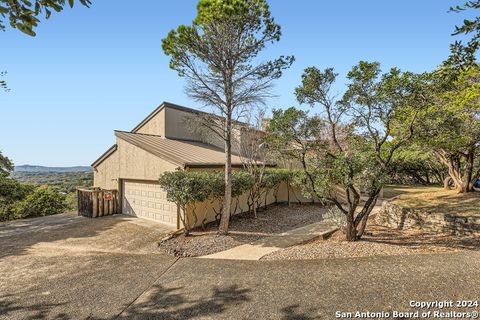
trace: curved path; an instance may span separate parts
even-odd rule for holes
[[[435,300],[480,299],[480,252],[474,251],[457,253],[306,261],[247,261],[200,259],[177,259],[156,253],[155,241],[168,231],[161,225],[121,216],[92,219],[59,216],[64,223],[50,217],[0,225],[0,319],[241,319],[335,319],[336,311],[378,311],[407,310],[410,300],[430,301]]]

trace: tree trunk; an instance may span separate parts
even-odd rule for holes
[[[461,193],[472,192],[473,190],[472,185],[472,181],[474,165],[474,147],[470,147],[467,152],[465,156],[465,170],[462,181],[461,182],[461,186],[459,192]]]
[[[226,159],[225,164],[225,193],[224,197],[222,215],[219,228],[219,234],[227,234],[229,225],[231,211],[232,191],[232,169],[231,154],[232,150],[231,141],[231,114],[227,114],[225,122],[225,155]]]
[[[448,176],[444,178],[443,182],[443,186],[445,190],[450,190],[450,184],[452,180],[451,176]]]
[[[460,168],[460,158],[451,156],[448,160],[448,172],[454,183],[455,187],[460,192],[461,192],[462,186],[462,182]]]
[[[365,231],[369,216],[371,213],[377,201],[381,188],[374,193],[375,194],[370,195],[369,199],[366,202],[363,208],[362,209],[361,214],[363,214],[363,217],[359,220],[361,221],[354,221],[357,225],[357,232],[356,239],[359,240],[363,235]]]
[[[357,233],[354,221],[354,212],[349,212],[347,216],[347,220],[345,234],[347,242],[348,241],[356,241],[357,239],[356,240]]]

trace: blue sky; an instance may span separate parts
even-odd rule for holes
[[[109,0],[94,0],[91,8],[76,7],[54,15],[37,28],[37,37],[32,38],[12,29],[0,33],[0,70],[8,70],[7,79],[11,92],[0,92],[0,149],[17,164],[36,164],[54,166],[89,165],[107,148],[114,143],[113,129],[130,130],[164,100],[195,108],[199,105],[189,100],[183,89],[184,81],[168,68],[168,59],[161,50],[161,39],[173,28],[181,24],[189,24],[195,15],[196,1],[187,0],[175,1],[139,0],[133,2]],[[385,70],[393,66],[416,72],[431,70],[449,55],[449,45],[455,38],[450,35],[455,25],[460,23],[470,13],[448,13],[448,7],[462,2],[430,0],[379,1],[335,1],[301,0],[297,1],[269,0],[271,11],[277,22],[282,25],[283,35],[281,41],[267,48],[264,57],[275,57],[281,54],[295,54],[296,62],[276,84],[274,91],[277,97],[268,102],[273,109],[296,105],[293,90],[298,84],[303,69],[308,66],[333,67],[341,75],[335,88],[340,92],[344,89],[344,74],[360,60],[379,61]]]

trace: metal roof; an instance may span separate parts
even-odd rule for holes
[[[115,136],[156,156],[172,163],[186,167],[197,167],[224,166],[225,162],[225,155],[222,149],[211,145],[195,141],[172,139],[166,138],[156,135],[144,134],[121,131],[115,131]],[[232,166],[241,166],[242,162],[240,157],[232,154]]]

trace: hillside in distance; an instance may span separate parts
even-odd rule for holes
[[[27,165],[29,164],[25,165],[15,166],[14,171],[15,172],[19,172],[42,173],[65,173],[86,172],[92,172],[92,168],[89,166],[84,166],[62,167],[51,167],[35,165]]]

